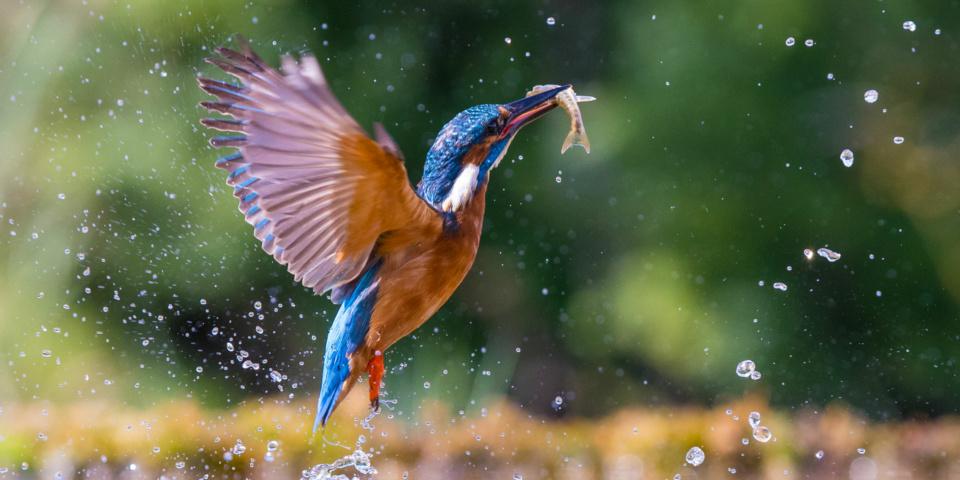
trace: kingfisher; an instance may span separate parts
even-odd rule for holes
[[[370,408],[377,410],[385,368],[384,354],[390,346],[419,327],[447,301],[468,273],[478,251],[490,174],[501,162],[518,131],[557,106],[554,97],[571,86],[561,85],[508,103],[475,105],[461,112],[442,127],[427,154],[422,178],[415,188],[410,184],[400,149],[381,124],[375,123],[371,139],[335,98],[314,55],[282,56],[280,71],[268,66],[242,38],[236,50],[220,46],[207,61],[239,80],[237,84],[198,76],[199,86],[217,100],[200,102],[203,108],[227,116],[200,120],[204,126],[231,133],[210,138],[211,146],[235,149],[217,160],[215,166],[228,171],[227,180],[239,202],[239,208],[265,252],[287,268],[296,281],[322,295],[326,293],[339,308],[326,339],[322,378],[314,430],[324,425],[364,372],[368,374]]]

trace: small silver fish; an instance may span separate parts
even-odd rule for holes
[[[590,151],[590,145],[583,122],[582,115],[578,106],[578,102],[587,102],[597,100],[593,97],[576,95],[572,87],[557,94],[554,100],[561,108],[565,110],[570,118],[571,123],[569,132],[565,139],[561,149],[561,155],[569,149],[571,145],[580,145],[588,154]],[[529,96],[560,86],[548,84],[547,85],[535,85],[525,96]]]

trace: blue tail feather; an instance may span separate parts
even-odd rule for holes
[[[344,383],[350,377],[350,363],[348,355],[356,351],[363,341],[368,331],[371,314],[376,301],[379,284],[377,276],[380,265],[379,261],[370,265],[362,275],[347,300],[342,303],[329,332],[327,337],[324,357],[323,374],[317,414],[314,426],[314,431],[321,426],[325,426],[337,403]]]

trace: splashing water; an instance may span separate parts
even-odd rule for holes
[[[767,426],[760,425],[753,430],[753,435],[754,439],[761,443],[765,443],[769,441],[772,437],[772,433]]]
[[[750,376],[756,369],[755,361],[750,360],[742,360],[736,367],[736,373],[739,377],[746,378]]]
[[[853,166],[854,162],[854,152],[849,149],[843,149],[840,155],[840,158],[844,166],[849,168]]]
[[[304,470],[301,476],[301,480],[351,480],[350,476],[333,472],[352,467],[359,473],[367,475],[373,475],[378,472],[370,463],[371,456],[358,448],[351,454],[343,457],[330,464],[319,464],[308,470]]]
[[[704,451],[700,448],[695,446],[689,449],[685,456],[685,461],[692,466],[696,467],[702,464],[705,459],[705,455]]]
[[[751,428],[755,429],[760,426],[761,416],[759,412],[753,411],[748,414],[748,422]]]
[[[832,263],[837,261],[841,258],[841,254],[824,247],[817,250],[817,254]]]
[[[375,475],[379,472],[370,462],[374,454],[365,452],[363,448],[366,438],[363,434],[357,438],[354,449],[351,453],[340,458],[329,464],[319,464],[307,470],[302,471],[301,480],[350,480],[355,477],[338,472],[352,467],[358,473],[364,475]],[[372,410],[360,423],[361,428],[369,432],[373,432],[375,428],[372,422],[374,418],[380,414],[381,408]],[[380,405],[391,410],[398,400],[386,399],[381,397]]]

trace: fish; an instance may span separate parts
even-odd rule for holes
[[[579,108],[578,103],[583,102],[595,101],[596,97],[577,95],[571,86],[557,95],[553,100],[570,116],[570,129],[565,139],[561,148],[561,154],[563,154],[573,145],[581,146],[589,154],[590,152],[590,145],[583,122],[582,115]],[[534,95],[543,91],[558,87],[559,85],[546,84],[544,85],[535,85],[526,95],[527,97]]]

